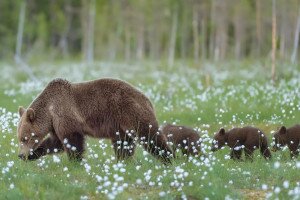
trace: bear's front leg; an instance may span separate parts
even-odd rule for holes
[[[60,140],[55,135],[51,135],[51,136],[45,139],[37,149],[32,152],[31,153],[28,157],[28,160],[35,160],[42,156],[47,155],[45,154],[50,154],[57,153],[63,151],[63,146]]]
[[[246,148],[244,149],[246,161],[247,160],[253,161],[253,155],[254,149],[252,148]]]
[[[240,160],[241,158],[242,150],[236,150],[232,149],[230,154],[230,158],[234,160]]]
[[[299,153],[299,148],[298,150],[299,144],[299,142],[294,142],[288,145],[288,146],[290,150],[290,155],[292,159],[295,158],[297,158]]]
[[[83,160],[82,159],[83,154],[84,150],[84,146],[85,138],[83,134],[76,132],[69,134],[63,139],[63,145],[66,152],[70,160],[79,161]]]
[[[290,152],[290,155],[291,159],[297,158],[299,154],[298,148],[297,150],[293,151]]]

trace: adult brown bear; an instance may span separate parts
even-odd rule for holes
[[[101,79],[87,82],[77,83],[71,83],[66,80],[60,79],[55,79],[49,83],[46,87],[30,105],[27,109],[20,107],[19,112],[21,118],[18,127],[18,138],[20,146],[19,157],[23,159],[34,160],[44,155],[61,151],[66,151],[70,159],[81,160],[84,149],[84,141],[86,135],[97,138],[108,138],[112,141],[117,159],[124,159],[133,156],[136,142],[137,141],[141,142],[147,151],[164,162],[171,163],[172,152],[168,146],[166,139],[158,130],[158,124],[153,107],[150,101],[146,96],[129,84],[123,81],[114,79]]]

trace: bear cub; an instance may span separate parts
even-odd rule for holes
[[[275,151],[279,150],[283,147],[287,145],[290,151],[290,154],[291,158],[297,157],[299,153],[299,149],[300,133],[300,125],[297,124],[289,128],[287,128],[284,126],[283,126],[274,134],[273,138],[274,142],[273,151]]]
[[[253,160],[253,154],[254,150],[259,148],[261,153],[265,159],[270,159],[271,155],[270,151],[268,147],[268,143],[267,138],[263,132],[257,128],[248,126],[241,128],[234,128],[226,132],[224,128],[221,128],[218,133],[214,134],[214,140],[212,144],[211,151],[215,151],[221,148],[226,145],[231,148],[230,158],[236,160],[241,160],[242,151],[244,150],[245,158],[249,160]]]
[[[201,139],[199,133],[193,129],[185,126],[174,125],[170,124],[167,124],[162,127],[162,132],[167,138],[168,142],[171,147],[173,151],[174,156],[177,149],[181,150],[183,155],[191,156],[190,155],[196,156],[200,154],[201,152]]]

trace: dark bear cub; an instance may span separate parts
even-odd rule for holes
[[[299,152],[300,131],[300,125],[294,125],[293,127],[287,128],[284,126],[283,126],[274,134],[273,139],[275,143],[273,147],[273,151],[275,151],[279,150],[286,145],[287,145],[290,151],[290,154],[291,158],[296,157],[298,156]]]
[[[181,150],[183,155],[193,155],[195,156],[200,154],[201,150],[200,145],[201,147],[201,141],[199,133],[193,129],[185,126],[182,126],[167,124],[162,127],[162,132],[167,138],[169,145],[172,147],[174,156],[177,149]]]
[[[254,150],[259,148],[261,153],[265,159],[270,159],[271,155],[270,151],[268,147],[268,142],[266,137],[264,133],[257,128],[248,126],[241,128],[234,128],[226,132],[223,128],[219,130],[219,132],[214,135],[214,139],[211,150],[215,151],[221,148],[225,145],[228,145],[231,149],[231,154],[230,152],[231,159],[235,159],[237,160],[241,159],[243,149],[245,154],[246,159],[253,160],[253,154]]]

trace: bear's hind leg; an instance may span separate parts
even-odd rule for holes
[[[32,154],[28,156],[28,160],[33,160],[38,159],[38,158],[47,154],[50,154],[62,152],[64,150],[61,142],[57,137],[56,135],[52,135],[50,136],[44,140],[38,148],[32,152]]]
[[[263,155],[265,159],[271,159],[272,155],[271,157],[271,153],[267,144],[267,142],[263,143],[260,147],[260,151],[262,155]]]
[[[64,137],[63,142],[64,148],[67,153],[70,160],[79,161],[81,162],[84,151],[84,145],[85,139],[84,135],[76,132],[73,132],[75,133],[69,134],[65,139]]]

